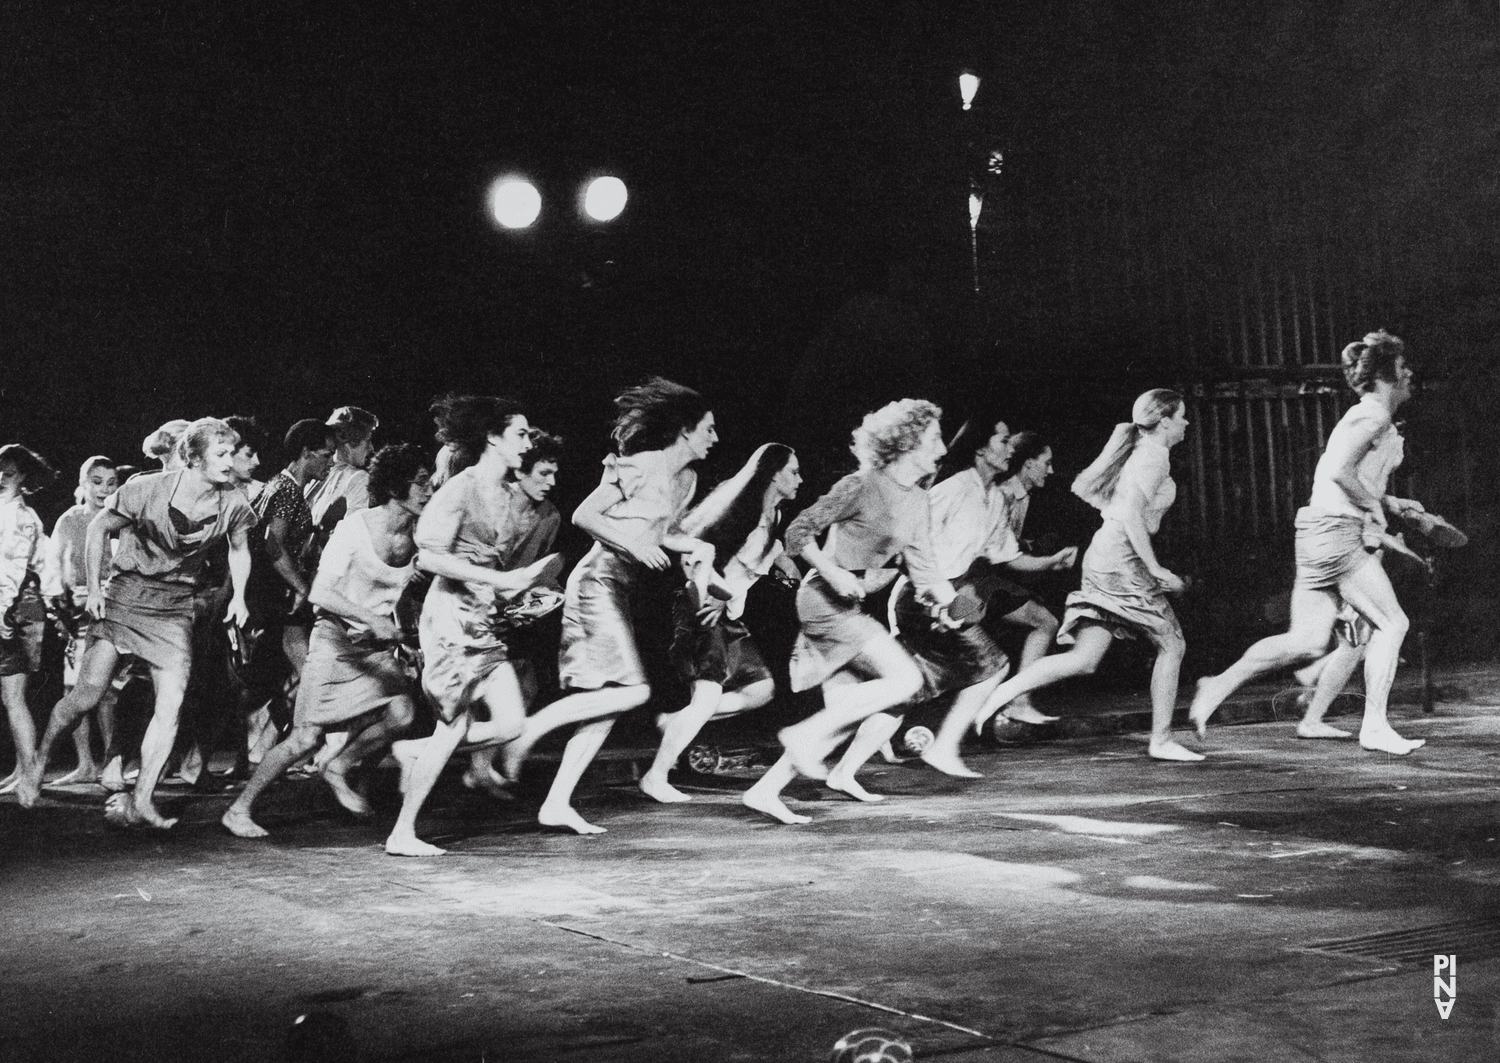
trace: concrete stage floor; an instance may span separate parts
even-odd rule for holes
[[[594,787],[581,804],[610,833],[592,838],[538,832],[525,802],[506,808],[463,791],[447,776],[422,827],[452,855],[424,861],[385,857],[378,845],[393,813],[388,795],[374,824],[348,820],[315,780],[285,782],[270,793],[259,816],[273,840],[241,842],[217,828],[226,797],[169,796],[185,820],[169,835],[109,833],[96,795],[53,791],[33,813],[0,802],[0,1060],[275,1060],[294,1015],[320,1009],[349,1020],[364,1060],[817,1061],[846,1030],[883,1025],[910,1038],[919,1058],[1001,1061],[1461,1061],[1500,1057],[1500,706],[1444,703],[1434,717],[1400,709],[1397,727],[1429,744],[1406,760],[1361,752],[1350,743],[1296,741],[1287,722],[1214,729],[1204,765],[1161,765],[1145,759],[1142,735],[1096,737],[975,754],[985,779],[960,783],[917,766],[877,766],[865,783],[891,796],[882,806],[860,806],[802,782],[793,793],[814,824],[782,827],[741,808],[738,778],[700,779],[691,805],[655,806],[628,784]],[[1434,1004],[1432,953],[1458,954],[1457,1002],[1445,1021]],[[1406,942],[1373,942],[1364,957],[1314,949],[1318,943],[1409,929]]]

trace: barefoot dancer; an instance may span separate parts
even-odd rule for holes
[[[22,779],[17,792],[23,807],[35,804],[49,753],[59,737],[97,704],[109,686],[121,656],[132,653],[149,664],[156,691],[155,710],[142,745],[142,764],[133,799],[126,798],[125,821],[166,829],[176,822],[159,815],[152,798],[176,735],[179,712],[190,670],[194,591],[206,553],[227,537],[233,594],[228,611],[231,620],[242,625],[248,619],[243,597],[250,564],[248,532],[255,522],[254,512],[234,482],[231,457],[239,440],[222,420],[204,417],[183,431],[178,446],[185,468],[138,476],[122,486],[109,506],[90,524],[87,540],[88,613],[99,621],[91,627],[76,688],[56,704],[35,760]],[[107,537],[119,533],[108,588],[100,587]]]
[[[433,404],[439,440],[453,449],[455,471],[435,494],[417,524],[417,567],[435,577],[424,601],[418,632],[425,663],[421,684],[439,719],[431,738],[396,744],[393,750],[402,767],[404,802],[384,849],[394,856],[434,856],[445,851],[415,837],[416,818],[448,760],[463,740],[484,746],[509,742],[519,734],[525,710],[506,642],[496,625],[506,599],[559,572],[561,560],[554,554],[526,568],[509,570],[520,537],[518,492],[510,477],[531,445],[529,422],[516,404],[502,397],[450,396]]]
[[[1412,376],[1401,340],[1381,330],[1347,346],[1341,354],[1345,379],[1361,397],[1333,429],[1315,472],[1309,504],[1298,512],[1296,523],[1296,582],[1293,590],[1289,632],[1258,641],[1228,670],[1200,681],[1190,714],[1201,735],[1217,706],[1244,683],[1264,672],[1303,663],[1327,652],[1342,602],[1353,608],[1373,628],[1365,654],[1365,707],[1359,742],[1365,748],[1404,756],[1424,743],[1399,736],[1387,721],[1387,701],[1408,623],[1381,564],[1375,536],[1386,528],[1386,510],[1398,515],[1423,511],[1419,503],[1385,494],[1390,474],[1401,461],[1404,445],[1392,419],[1396,410],[1412,396]],[[1353,670],[1349,652],[1330,662],[1329,685]],[[1336,737],[1318,715],[1298,732],[1310,737]]]
[[[88,525],[119,487],[115,461],[103,455],[88,458],[80,468],[79,485],[75,493],[76,504],[58,517],[49,543],[62,592],[54,607],[67,636],[63,659],[64,695],[76,685],[79,663],[84,649],[89,618],[84,610],[87,594],[85,545]],[[78,767],[48,785],[60,786],[99,781],[102,768],[93,755],[89,716],[84,716],[72,733]],[[113,745],[115,692],[112,688],[100,701],[96,712],[104,750],[108,752]]]
[[[351,739],[320,771],[341,805],[356,816],[368,816],[371,810],[365,798],[348,784],[347,773],[364,758],[381,750],[412,723],[415,712],[413,684],[393,652],[401,634],[393,618],[396,601],[415,571],[413,530],[431,495],[429,459],[414,445],[384,447],[370,463],[367,485],[369,507],[353,511],[336,526],[325,549],[309,597],[317,612],[290,735],[266,754],[242,793],[221,818],[225,828],[243,838],[264,838],[268,833],[252,820],[253,804],[266,787],[293,765],[313,752],[327,731],[351,731]]]
[[[641,791],[661,802],[683,802],[691,799],[670,785],[668,775],[686,748],[710,719],[724,718],[765,706],[774,695],[774,682],[751,635],[741,619],[751,587],[775,565],[794,580],[802,577],[777,538],[781,503],[794,498],[802,480],[796,455],[789,447],[773,443],[760,446],[737,475],[718,487],[683,520],[683,532],[714,547],[716,561],[698,565],[674,601],[675,636],[671,648],[672,661],[691,688],[691,701],[683,709],[657,717],[664,735],[654,761],[639,783]]]
[[[516,488],[514,516],[518,540],[509,561],[509,568],[526,568],[551,553],[561,524],[560,512],[548,498],[556,484],[563,444],[559,437],[534,428],[531,434],[531,449],[524,454],[514,480]],[[506,639],[525,707],[535,703],[540,685],[537,659],[548,655],[547,668],[555,662],[557,642],[552,626],[536,627],[537,616],[508,631]],[[515,797],[493,765],[500,747],[486,746],[472,749],[470,766],[462,778],[468,789],[481,790],[508,801]]]
[[[790,812],[779,795],[797,774],[825,780],[829,786],[865,802],[883,799],[862,789],[853,774],[894,732],[900,720],[886,712],[916,696],[924,675],[889,630],[860,608],[865,597],[889,585],[897,573],[884,567],[900,553],[918,593],[931,602],[943,624],[955,591],[935,565],[931,543],[928,495],[918,482],[932,475],[945,450],[940,433],[940,409],[929,402],[904,398],[866,416],[853,438],[852,449],[862,466],[791,523],[786,546],[813,566],[797,593],[797,613],[802,626],[790,666],[793,690],[823,687],[824,707],[809,718],[780,732],[785,754],[742,798],[747,806],[786,823],[809,822],[807,817]],[[822,762],[856,726],[858,730],[844,757],[830,773]],[[821,549],[815,538],[827,529],[830,535]]]
[[[1151,682],[1153,721],[1148,752],[1155,759],[1196,762],[1205,758],[1172,740],[1171,725],[1185,645],[1184,632],[1166,595],[1182,591],[1182,580],[1158,563],[1150,540],[1177,494],[1169,469],[1169,450],[1184,439],[1188,423],[1181,395],[1157,388],[1140,396],[1134,404],[1131,423],[1118,425],[1100,456],[1074,480],[1073,492],[1100,510],[1104,520],[1083,558],[1081,589],[1070,595],[1059,641],[1073,646],[1066,653],[1042,658],[1003,684],[993,694],[976,720],[976,727],[1013,698],[1070,677],[1093,673],[1115,638],[1147,638],[1157,651]]]
[[[17,788],[36,754],[35,727],[26,695],[29,675],[39,670],[45,613],[44,595],[54,597],[60,593],[55,570],[46,564],[48,541],[41,521],[24,497],[47,486],[55,476],[53,469],[38,455],[18,443],[0,447],[0,698],[4,702],[17,759],[15,773],[0,781],[0,794]]]
[[[698,392],[661,378],[655,378],[616,397],[618,413],[612,435],[618,452],[606,458],[601,484],[575,511],[572,522],[595,538],[595,545],[572,572],[567,583],[560,662],[561,684],[570,693],[527,719],[521,736],[505,750],[506,777],[515,778],[526,755],[540,738],[558,727],[577,725],[564,750],[560,766],[537,818],[543,825],[567,827],[581,834],[601,834],[606,829],[586,822],[571,805],[572,792],[620,715],[645,703],[651,692],[634,637],[630,595],[641,567],[663,572],[670,563],[664,549],[687,555],[693,564],[712,560],[710,547],[675,530],[696,489],[696,474],[690,465],[705,458],[717,440],[713,415]]]

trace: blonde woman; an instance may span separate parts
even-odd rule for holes
[[[918,595],[939,623],[952,626],[945,610],[956,594],[933,560],[929,498],[922,486],[946,451],[940,433],[940,408],[924,400],[902,399],[866,416],[854,434],[851,449],[862,466],[794,520],[786,532],[787,550],[813,566],[798,592],[797,611],[801,626],[789,670],[794,691],[821,685],[825,706],[813,716],[780,732],[785,754],[741,799],[749,807],[788,824],[810,822],[787,808],[779,795],[797,774],[826,781],[829,786],[861,801],[882,800],[859,785],[854,772],[892,736],[900,720],[887,712],[914,697],[922,687],[923,672],[881,622],[862,611],[863,600],[895,581],[897,569],[886,567],[899,553]],[[830,771],[823,762],[851,731],[854,739],[837,765]],[[822,547],[816,538],[828,532]]]
[[[1130,423],[1118,424],[1100,456],[1075,479],[1073,492],[1100,511],[1104,520],[1083,558],[1081,588],[1069,596],[1058,641],[1072,648],[1061,654],[1042,658],[997,687],[976,718],[976,727],[1015,698],[1067,678],[1094,673],[1115,638],[1146,638],[1157,652],[1151,683],[1152,727],[1148,751],[1154,759],[1183,762],[1201,761],[1203,756],[1180,745],[1172,738],[1171,725],[1186,642],[1168,595],[1182,592],[1183,581],[1157,561],[1151,539],[1177,495],[1169,464],[1169,450],[1183,440],[1188,424],[1181,395],[1166,389],[1152,389],[1135,400]]]

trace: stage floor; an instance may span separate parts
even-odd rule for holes
[[[971,758],[986,779],[954,781],[917,765],[877,766],[861,778],[887,801],[861,806],[802,781],[791,793],[813,824],[783,827],[742,809],[737,778],[700,779],[690,805],[656,806],[628,784],[593,789],[580,807],[610,833],[592,838],[538,832],[526,802],[507,808],[464,791],[447,775],[421,830],[452,853],[430,861],[389,858],[378,847],[393,814],[389,793],[373,824],[346,818],[315,779],[280,783],[259,809],[270,842],[235,840],[216,825],[227,797],[168,796],[184,821],[167,835],[106,832],[97,795],[53,792],[31,813],[0,801],[0,1060],[275,1060],[294,1017],[315,1010],[347,1019],[364,1060],[818,1061],[845,1031],[879,1025],[908,1037],[921,1060],[1392,1061],[1495,1058],[1500,1049],[1500,706],[1446,703],[1430,718],[1403,708],[1396,727],[1429,743],[1406,760],[1362,752],[1350,743],[1296,741],[1287,723],[1212,730],[1206,764],[1163,766],[1144,757],[1144,735],[1103,737],[989,752]],[[1458,955],[1457,1002],[1445,1020],[1434,1004],[1433,953]],[[1360,956],[1316,948],[1321,942],[1412,930],[1407,942],[1371,941]]]

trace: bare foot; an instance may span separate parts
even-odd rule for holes
[[[638,785],[641,791],[648,796],[659,802],[666,803],[679,803],[691,801],[691,796],[682,792],[671,786],[665,775],[659,777],[653,772],[648,771],[640,780]]]
[[[384,846],[387,855],[413,857],[431,857],[445,855],[447,850],[422,841],[413,834],[404,834],[399,836],[394,831],[387,839]]]
[[[919,755],[923,762],[946,775],[962,778],[981,778],[982,774],[969,768],[957,753],[934,746],[930,746]]]
[[[826,778],[826,785],[830,788],[852,797],[861,802],[874,803],[884,801],[886,796],[872,793],[864,789],[852,775],[845,775],[836,769]]]
[[[1352,732],[1334,727],[1321,721],[1313,721],[1303,720],[1298,723],[1296,733],[1299,738],[1308,739],[1345,739],[1354,737]]]
[[[892,764],[904,763],[904,759],[898,756],[895,752],[891,741],[886,741],[880,748],[879,753],[885,763]]]
[[[16,789],[19,782],[19,771],[14,771],[0,780],[0,795],[11,793]]]
[[[986,708],[977,715],[973,723],[974,733],[979,737],[983,737],[985,733],[985,726],[995,713],[995,710]]]
[[[1214,681],[1216,677],[1205,677],[1198,680],[1193,701],[1189,711],[1189,719],[1193,724],[1200,738],[1206,737],[1207,722],[1231,690],[1222,690]]]
[[[788,727],[779,732],[778,736],[793,767],[800,775],[816,780],[826,780],[829,775],[829,770],[823,762],[824,756],[823,752],[811,743],[803,740],[802,736],[796,732],[795,727]]]
[[[142,802],[138,799],[132,799],[135,816],[141,824],[162,830],[171,829],[178,821],[177,817],[168,818],[161,815],[154,806],[152,802]]]
[[[485,794],[495,800],[510,803],[516,801],[517,797],[510,782],[494,770],[493,766],[486,761],[480,760],[471,764],[462,777],[462,783],[468,789]]]
[[[31,765],[19,769],[16,776],[16,784],[14,788],[20,806],[29,809],[35,805],[40,796],[41,784],[43,771],[41,765]]]
[[[54,787],[89,784],[98,782],[100,778],[100,768],[96,765],[91,763],[79,766],[59,778],[42,784],[46,787]],[[5,793],[4,789],[0,787],[0,793]]]
[[[248,814],[239,810],[236,805],[231,805],[221,818],[221,825],[235,836],[247,839],[258,839],[268,837],[270,833],[254,822]]]
[[[122,757],[116,756],[107,762],[99,778],[100,785],[108,792],[115,793],[124,791],[126,787],[124,776]]]
[[[1171,738],[1161,741],[1152,740],[1148,747],[1148,753],[1150,757],[1161,760],[1180,762],[1196,762],[1206,760],[1205,756],[1185,748]]]
[[[1360,746],[1366,750],[1383,752],[1395,755],[1406,755],[1425,744],[1425,740],[1409,740],[1402,737],[1387,725],[1382,728],[1362,728],[1359,737]]]
[[[525,736],[524,731],[522,736],[504,746],[501,757],[500,774],[507,780],[514,783],[519,781],[522,767],[531,750],[531,742],[522,742]]]
[[[1003,711],[1003,715],[1012,721],[1034,725],[1041,725],[1054,722],[1060,718],[1058,716],[1043,714],[1028,704],[1013,703]]]
[[[366,817],[372,814],[372,810],[366,798],[350,786],[344,772],[335,767],[336,761],[331,761],[322,768],[321,777],[329,787],[338,803],[347,811],[357,817]]]
[[[757,793],[756,788],[753,787],[742,795],[741,801],[746,807],[771,817],[785,824],[792,825],[806,824],[812,822],[810,817],[792,812],[776,794]]]
[[[399,779],[398,788],[400,793],[405,794],[408,790],[411,773],[420,755],[422,747],[421,742],[426,740],[400,740],[392,744],[391,753],[398,765],[399,771]]]
[[[544,826],[570,829],[581,835],[590,835],[606,833],[607,829],[586,822],[570,805],[551,806],[545,803],[538,812],[538,822]]]

